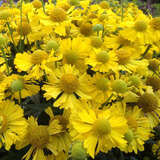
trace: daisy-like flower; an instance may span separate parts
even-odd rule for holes
[[[61,41],[61,44],[59,50],[59,54],[62,55],[63,58],[62,61],[63,64],[68,64],[75,65],[75,67],[79,70],[84,72],[87,68],[87,65],[85,63],[85,58],[90,54],[92,54],[90,47],[90,46],[85,43],[82,38],[73,38],[75,39],[70,40],[72,39],[66,39]]]
[[[126,153],[134,151],[137,155],[138,151],[143,151],[144,149],[144,143],[149,139],[151,134],[151,130],[148,118],[141,114],[141,109],[137,106],[132,107],[128,106],[125,105],[127,104],[123,102],[121,103],[116,103],[115,106],[111,106],[116,108],[117,112],[118,112],[119,108],[122,108],[124,115],[127,121],[128,127],[128,129],[126,133],[125,134],[125,138],[127,141],[128,142],[126,147],[124,150]]]
[[[115,51],[116,53],[117,59],[118,57],[117,63],[118,61],[118,67],[117,65],[118,70],[124,70],[130,72],[131,72],[135,71],[136,65],[140,62],[135,60],[138,59],[140,56],[141,55],[137,53],[140,53],[138,52],[134,49],[129,47],[123,47],[121,48],[120,49]]]
[[[150,28],[149,30],[149,21],[148,17],[147,17],[144,15],[140,15],[140,18],[139,16],[135,22],[134,20],[134,22],[130,27],[126,28],[121,32],[122,36],[129,40],[133,42],[139,41],[141,44],[145,44],[153,42],[152,41]]]
[[[54,5],[50,0],[48,5],[47,3],[46,6],[46,12],[47,12],[49,16],[44,15],[42,11],[41,16],[41,20],[40,20],[42,25],[44,26],[48,26],[52,27],[52,28],[56,34],[60,35],[61,36],[66,36],[67,34],[67,29],[70,25],[71,19],[71,17],[69,18],[70,15],[73,9],[74,8],[69,9],[70,7],[68,8],[64,6],[64,8],[60,6],[57,5],[59,4]]]
[[[4,93],[5,97],[10,97],[10,95],[12,99],[14,98],[18,99],[20,98],[19,96],[19,92],[21,92],[21,98],[26,98],[27,96],[31,96],[36,94],[38,93],[40,88],[39,86],[34,84],[34,82],[29,79],[30,78],[26,76],[22,76],[13,74],[13,75],[6,77],[1,83],[0,93]]]
[[[0,143],[0,147],[2,147],[2,145],[4,145],[6,150],[9,150],[13,143],[14,144],[15,144],[17,140],[22,140],[24,137],[26,132],[27,124],[27,123],[24,117],[23,116],[23,110],[19,105],[13,104],[15,103],[8,100],[6,101],[2,101],[0,104],[0,139],[1,139]]]
[[[24,71],[28,73],[30,77],[37,80],[41,79],[44,74],[45,70],[47,73],[48,69],[47,65],[49,62],[53,62],[53,63],[59,58],[53,57],[53,53],[51,51],[51,54],[47,54],[45,51],[41,50],[36,50],[31,54],[24,52],[23,54],[19,53],[16,54],[16,57],[14,63],[19,72]],[[24,60],[25,58],[25,62]]]
[[[143,115],[147,117],[149,120],[149,121],[151,128],[155,127],[159,122],[160,109],[159,105],[160,103],[159,99],[156,94],[151,90],[153,89],[147,89],[149,90],[142,93],[141,94],[138,99],[137,102],[138,108],[139,106],[142,110]]]
[[[66,152],[68,151],[71,144],[71,136],[70,136],[68,131],[69,127],[69,119],[70,111],[68,110],[64,110],[63,114],[61,115],[54,115],[52,110],[51,107],[48,107],[45,111],[49,116],[50,117],[49,124],[53,123],[53,121],[58,120],[60,125],[61,125],[62,129],[60,130],[62,131],[52,136],[52,138],[55,143],[56,144],[54,144],[57,149],[58,152],[64,154],[61,152]]]
[[[89,55],[89,58],[86,59],[86,64],[90,65],[91,67],[92,65],[92,70],[102,72],[107,72],[111,70],[115,71],[116,69],[117,71],[117,60],[118,60],[114,52],[112,51],[107,51],[99,49],[94,49],[94,50],[93,54]]]
[[[97,102],[102,104],[103,103],[110,97],[112,93],[111,92],[110,82],[106,76],[102,74],[98,73],[97,73],[93,75],[94,76],[90,78],[90,86],[87,87],[90,89],[90,95],[91,95],[93,100]]]
[[[90,107],[87,103],[83,104],[80,104],[80,108],[81,112],[78,110],[72,113],[71,118],[71,124],[73,125],[73,129],[75,129],[77,133],[74,139],[76,139],[80,140],[84,142],[84,148],[86,148],[87,152],[92,158],[100,151],[104,152],[108,152],[112,147],[120,147],[124,148],[126,146],[126,142],[124,139],[124,134],[127,130],[127,125],[126,120],[121,114],[117,115],[109,109],[105,110],[97,110],[91,109],[91,105]]]
[[[160,39],[160,17],[154,17],[156,18],[152,18],[149,23],[149,24],[151,28],[152,33],[154,34],[153,39],[154,37],[154,41],[159,41]]]
[[[59,154],[58,153],[54,140],[52,138],[53,135],[58,133],[61,132],[62,127],[61,126],[59,123],[59,121],[57,120],[52,121],[49,126],[45,125],[38,125],[38,123],[36,119],[32,117],[29,117],[27,122],[28,122],[27,134],[25,136],[23,140],[19,141],[17,141],[16,145],[16,149],[20,149],[28,145],[31,145],[30,150],[29,148],[28,152],[22,157],[26,159],[24,160],[29,160],[31,156],[35,160],[46,160],[46,156],[45,155],[44,150],[47,149],[53,153],[55,155]]]
[[[44,98],[45,96],[47,100],[54,98],[57,100],[54,102],[54,106],[59,106],[66,109],[71,108],[73,109],[78,101],[77,96],[78,96],[82,99],[88,99],[92,98],[88,95],[87,90],[88,79],[86,75],[87,74],[80,75],[78,70],[76,70],[74,66],[68,65],[67,64],[65,65],[59,69],[55,70],[55,72],[51,75],[48,78],[49,82],[48,84],[43,86],[43,90],[44,90],[47,92],[44,94]]]

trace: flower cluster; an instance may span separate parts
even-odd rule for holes
[[[0,147],[4,147],[8,151],[13,144],[17,150],[29,146],[29,149],[22,159],[28,160],[32,158],[34,160],[64,160],[70,157],[74,160],[83,160],[90,156],[93,158],[100,152],[108,152],[113,148],[117,148],[125,153],[143,151],[145,142],[152,136],[153,128],[157,126],[160,120],[160,66],[160,17],[153,18],[151,15],[146,15],[132,3],[124,4],[120,7],[119,2],[110,0],[98,3],[94,3],[90,0],[57,0],[55,4],[50,0],[44,4],[43,1],[35,0],[30,3],[26,3],[21,0],[16,5],[8,6],[7,4],[0,6],[0,107]],[[42,113],[46,115],[47,118],[42,117]]]

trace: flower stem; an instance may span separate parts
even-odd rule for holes
[[[149,44],[146,49],[142,55],[142,57],[138,60],[142,60],[146,55],[150,49],[152,45],[150,44]]]
[[[43,11],[46,15],[45,8],[45,4],[44,0],[41,0],[42,5],[43,9]]]
[[[21,25],[20,29],[21,27],[20,34],[20,45],[19,48],[21,52],[22,50],[22,37],[23,33],[22,26],[22,12],[23,0],[21,0],[20,5],[20,27]]]
[[[101,109],[103,109],[104,106],[106,106],[114,95],[113,92],[108,99],[107,99],[105,103],[104,102],[100,108]]]
[[[10,6],[10,8],[12,8],[13,0],[9,0]]]
[[[13,33],[11,28],[9,22],[6,23],[9,30],[10,35],[15,49],[16,51],[17,52],[18,52],[16,46],[13,36]]]
[[[19,90],[19,103],[21,106],[22,99],[21,90]]]
[[[2,54],[3,52],[3,57],[4,57],[7,69],[7,75],[9,75],[10,74],[8,61],[7,58],[6,54],[3,48],[1,48]]]

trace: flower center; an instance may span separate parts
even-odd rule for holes
[[[8,125],[6,117],[2,115],[0,115],[0,133],[4,132],[7,128],[7,123]]]
[[[108,120],[106,119],[100,119],[96,120],[96,121],[93,128],[94,128],[94,130],[96,133],[97,134],[101,136],[106,135],[104,134],[109,134],[111,131],[111,126]]]
[[[70,94],[76,91],[79,86],[79,82],[77,77],[75,75],[71,74],[64,74],[61,79],[61,87],[63,91]]]
[[[127,143],[131,143],[134,137],[133,131],[131,129],[127,129],[129,130],[125,133],[125,139],[129,142]]]
[[[97,89],[104,91],[106,91],[108,88],[108,80],[105,78],[101,78],[96,81],[96,85]]]
[[[131,76],[129,80],[131,84],[132,85],[138,87],[140,85],[141,81],[139,77],[135,76]]]
[[[131,55],[130,56],[130,52],[129,54],[126,50],[123,49],[121,49],[117,51],[118,63],[121,65],[125,65],[129,63]]]
[[[154,91],[158,91],[160,88],[160,78],[159,78],[155,76],[151,77],[148,77],[146,83],[148,85],[152,86],[152,87]]]
[[[50,16],[51,20],[55,22],[62,22],[66,20],[66,13],[64,9],[60,8],[54,8],[51,13]]]
[[[64,55],[64,57],[67,62],[67,64],[72,64],[72,65],[77,63],[77,62],[79,58],[79,57],[76,52],[75,52],[71,50],[70,51],[66,51],[68,52]]]
[[[41,126],[39,126],[32,128],[32,132],[29,132],[29,135],[28,135],[30,142],[34,147],[41,148],[45,148],[45,145],[48,143],[49,139],[49,134],[47,130],[47,127],[45,126],[39,125]]]
[[[135,30],[138,32],[143,32],[147,30],[147,24],[144,20],[140,20],[136,22],[134,26]]]
[[[125,37],[119,36],[118,35],[117,43],[124,46],[129,46],[131,43],[129,40],[124,38]]]
[[[126,117],[128,125],[129,126],[132,128],[137,129],[138,128],[138,124],[136,120],[132,115],[130,115],[126,116]]]
[[[101,38],[96,36],[95,36],[91,38],[91,45],[96,48],[98,48],[102,46],[103,42]]]
[[[105,1],[101,1],[103,2],[99,2],[101,3],[99,4],[102,9],[108,9],[109,7],[109,3]]]
[[[98,61],[104,63],[106,63],[109,59],[109,55],[106,51],[102,51],[100,52],[96,55],[97,62]]]
[[[91,24],[87,22],[88,23],[82,23],[80,26],[80,30],[81,34],[85,35],[86,36],[90,36],[92,33],[92,24]]]
[[[21,31],[23,35],[28,35],[32,30],[30,24],[26,22],[24,22],[22,23],[22,27],[21,29],[21,25],[20,23],[17,30],[20,35],[21,35]]]
[[[31,56],[31,63],[34,64],[41,64],[42,61],[48,58],[48,57],[47,53],[41,50],[36,50]]]
[[[98,17],[99,21],[103,22],[106,18],[107,20],[107,14],[105,13],[103,13]]]
[[[145,113],[154,111],[158,106],[158,100],[156,96],[154,94],[150,93],[144,93],[143,95],[139,97],[138,104],[138,106],[142,108],[143,112],[145,112]]]
[[[157,18],[153,18],[150,23],[151,27],[155,30],[159,30],[160,32],[160,17],[155,17]]]
[[[33,7],[37,9],[41,8],[42,6],[42,4],[40,0],[34,0],[32,3]]]
[[[158,70],[160,65],[160,61],[154,58],[155,59],[151,59],[149,62],[149,64],[148,68],[153,71],[157,71]]]
[[[118,80],[114,80],[112,84],[112,87],[113,91],[117,92],[118,93],[124,93],[128,90],[126,82],[120,79]]]

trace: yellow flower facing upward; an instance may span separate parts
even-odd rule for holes
[[[109,79],[108,80],[107,76],[104,75],[99,73],[97,73],[92,76],[94,77],[90,77],[89,82],[90,80],[90,86],[88,86],[89,90],[90,90],[90,94],[92,97],[92,98],[94,101],[102,104],[103,103],[110,97],[112,93],[111,90],[111,85]]]
[[[73,129],[75,129],[77,133],[74,138],[80,140],[84,142],[84,148],[86,148],[88,154],[93,158],[99,151],[106,152],[107,152],[113,148],[111,147],[120,147],[124,148],[126,146],[126,142],[124,139],[124,134],[127,130],[127,124],[125,118],[119,114],[119,115],[114,114],[114,112],[109,109],[105,110],[97,110],[91,109],[91,106],[86,103],[84,104],[80,104],[80,108],[81,112],[78,110],[72,113],[71,118],[71,124],[73,125]]]
[[[92,70],[102,72],[109,72],[111,70],[115,71],[116,69],[117,71],[117,60],[118,60],[114,52],[112,51],[108,51],[99,49],[95,49],[93,53],[89,55],[89,58],[86,58],[86,64],[90,65],[91,67],[92,65]]]
[[[58,107],[59,106],[66,109],[71,108],[73,109],[78,102],[78,100],[77,96],[78,96],[82,99],[88,99],[92,98],[88,95],[87,90],[88,79],[86,75],[86,74],[81,75],[78,70],[76,70],[74,66],[68,65],[67,64],[65,65],[59,69],[55,70],[55,72],[51,75],[48,78],[49,82],[48,84],[43,86],[43,90],[47,91],[46,92],[44,95],[44,98],[45,96],[47,100],[53,98],[57,99],[56,100],[54,103],[54,106]],[[60,94],[60,98],[59,96]]]
[[[85,42],[84,43],[82,38],[73,38],[75,39],[70,40],[72,39],[66,39],[61,41],[61,44],[59,50],[59,54],[63,56],[62,63],[64,64],[68,64],[75,65],[76,68],[82,72],[83,72],[87,69],[87,65],[85,63],[85,59],[88,55],[92,53],[89,44],[88,46]]]
[[[24,117],[23,116],[23,109],[18,105],[14,104],[14,102],[8,100],[6,101],[2,101],[0,104],[0,140],[1,138],[0,145],[1,148],[3,144],[6,150],[9,150],[12,145],[16,143],[16,141],[21,140],[23,139],[26,133],[27,123]]]
[[[133,25],[129,27],[124,29],[121,33],[122,33],[122,36],[129,40],[133,42],[137,42],[138,41],[142,44],[144,44],[151,43],[153,39],[151,36],[151,32],[149,28],[149,20],[147,16],[146,18],[143,14],[143,16],[138,18],[137,20],[133,22]]]

